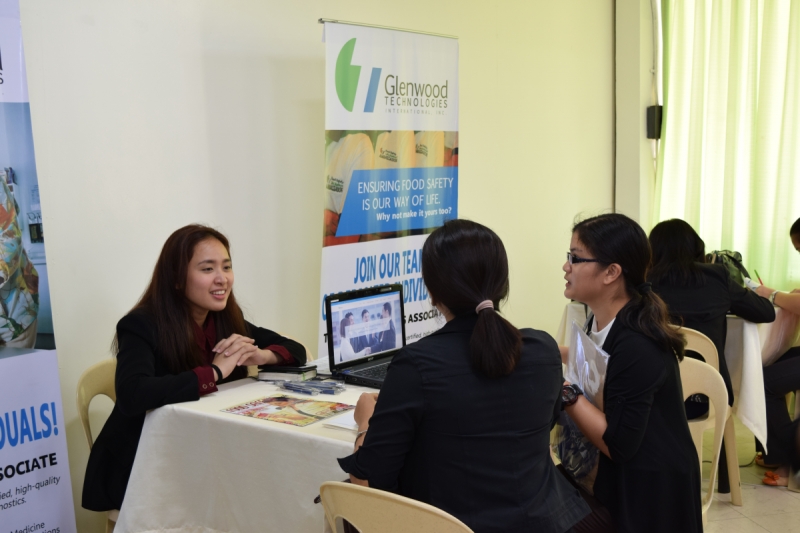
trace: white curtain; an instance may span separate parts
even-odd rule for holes
[[[706,242],[707,250],[728,249],[740,251],[752,276],[757,269],[766,285],[783,289],[800,288],[800,255],[792,248],[788,233],[791,225],[800,215],[800,0],[662,0],[664,47],[664,126],[658,163],[655,202],[656,221],[679,217],[690,223]]]

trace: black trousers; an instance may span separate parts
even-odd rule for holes
[[[792,421],[787,408],[785,396],[789,393],[800,389],[800,347],[794,347],[781,356],[775,363],[763,369],[766,401],[767,427],[767,443],[769,454],[763,458],[766,464],[771,464],[785,465],[791,463],[791,444]]]

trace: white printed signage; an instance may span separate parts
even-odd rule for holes
[[[0,375],[3,383],[0,389],[0,521],[2,533],[74,533],[76,530],[66,442],[66,431],[62,409],[57,357],[55,350],[34,352],[0,359]]]

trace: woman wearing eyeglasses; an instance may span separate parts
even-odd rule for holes
[[[583,493],[593,510],[592,514],[576,527],[574,531],[663,532],[701,532],[702,525],[699,463],[686,418],[678,363],[683,358],[685,341],[669,324],[666,306],[645,281],[651,254],[647,236],[638,224],[623,214],[606,214],[584,220],[574,226],[567,262],[563,266],[566,281],[565,297],[587,304],[593,312],[589,336],[609,354],[603,397],[604,413],[592,405],[574,385],[565,384],[562,396],[566,412],[601,453],[593,496]]]

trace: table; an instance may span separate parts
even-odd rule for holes
[[[324,520],[322,505],[312,503],[323,481],[341,481],[347,477],[335,459],[352,454],[354,435],[351,431],[325,428],[322,421],[303,428],[219,412],[225,408],[278,392],[274,385],[245,379],[220,386],[218,392],[205,396],[198,401],[165,406],[150,412],[147,416],[124,503],[115,529],[115,533],[174,532],[277,532],[284,533],[321,532]],[[348,385],[348,391],[336,396],[320,395],[312,398],[355,404],[361,392],[375,390]]]
[[[741,421],[762,443],[766,443],[766,411],[761,356],[762,339],[766,339],[770,324],[757,325],[738,317],[729,315],[727,319],[727,329],[725,358],[731,377],[734,394],[733,412]],[[573,319],[582,326],[587,316],[584,304],[570,301],[563,312],[556,339],[559,345],[569,345],[569,326]]]

